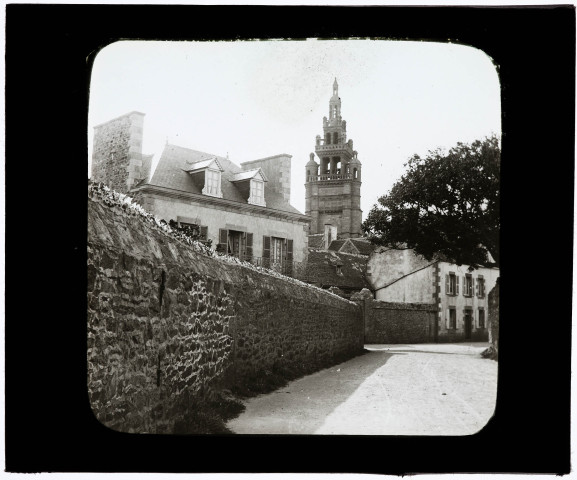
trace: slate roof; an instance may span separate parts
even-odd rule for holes
[[[337,252],[341,250],[345,244],[345,243],[349,242],[358,250],[358,254],[363,255],[370,255],[375,247],[368,240],[361,238],[351,238],[349,239],[341,239],[333,240],[329,246],[328,250]]]
[[[348,239],[341,239],[339,240],[333,240],[330,245],[328,249],[329,250],[338,252],[342,247],[347,240]]]
[[[370,255],[373,251],[375,247],[371,242],[365,239],[359,238],[353,238],[349,240],[355,245],[361,255]]]
[[[371,288],[365,277],[366,272],[367,260],[357,255],[338,253],[331,251],[309,249],[307,265],[302,280],[324,287],[335,286],[341,288],[350,288],[354,289]],[[337,274],[337,265],[341,265],[341,269],[342,275]]]
[[[245,204],[247,201],[231,180],[235,179],[235,175],[243,171],[240,167],[224,157],[179,146],[166,144],[153,175],[147,184],[140,183],[138,187],[147,185],[163,187],[193,194],[202,195],[202,189],[194,183],[193,178],[185,171],[193,169],[195,164],[216,158],[223,170],[221,177],[221,189],[224,199]],[[302,213],[285,201],[282,195],[272,190],[266,182],[264,191],[266,206],[262,208],[282,211],[302,215]]]

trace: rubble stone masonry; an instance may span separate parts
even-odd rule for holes
[[[494,349],[495,357],[498,357],[499,328],[499,319],[500,315],[499,306],[499,297],[500,293],[499,278],[498,278],[495,285],[488,296],[488,300],[489,304],[488,308],[489,322],[489,341]]]
[[[142,164],[143,114],[139,112],[132,112],[95,127],[91,177],[92,181],[104,183],[117,192],[127,193],[134,184],[145,176],[142,171]]]
[[[176,422],[182,420],[196,400],[205,398],[213,387],[230,388],[250,381],[280,365],[287,368],[336,361],[343,355],[353,355],[363,350],[363,321],[360,307],[339,297],[290,280],[270,275],[204,255],[119,207],[89,199],[88,203],[87,332],[88,388],[91,407],[98,420],[109,428],[124,432],[171,433]]]
[[[434,341],[434,323],[436,319],[436,306],[432,304],[388,302],[374,300],[371,293],[366,289],[353,295],[350,300],[358,302],[362,307],[364,317],[365,343],[374,344],[428,343]]]

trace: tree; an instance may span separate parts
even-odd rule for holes
[[[369,213],[362,227],[364,232],[374,244],[397,248],[409,248],[429,260],[444,259],[460,265],[467,264],[474,268],[491,263],[488,253],[499,265],[500,195],[500,151],[498,137],[493,136],[467,144],[459,143],[446,153],[441,149],[430,151],[425,158],[415,155],[405,164],[406,172],[393,186],[389,193],[379,198]]]

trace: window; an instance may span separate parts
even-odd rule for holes
[[[458,278],[453,272],[450,272],[446,277],[446,292],[444,292],[448,295],[458,295],[459,291]]]
[[[328,131],[326,134],[325,144],[327,145],[331,143],[331,135]]]
[[[179,221],[178,226],[184,230],[188,234],[192,236],[198,236],[199,240],[206,241],[207,239],[207,227],[196,224],[188,223]]]
[[[456,330],[457,326],[456,315],[456,309],[452,308],[450,309],[449,310],[449,329]]]
[[[208,195],[218,197],[222,197],[221,188],[220,189],[221,181],[221,172],[217,170],[207,169],[205,172],[205,185],[201,193]]]
[[[481,298],[485,297],[485,280],[482,275],[479,275],[477,279],[476,285],[476,289],[477,297]]]
[[[274,269],[288,275],[292,275],[293,255],[293,240],[279,237],[263,236],[263,246],[262,265],[265,267]]]
[[[472,297],[473,295],[473,279],[471,274],[466,274],[464,280],[464,288],[463,295],[465,296]]]
[[[333,134],[333,142],[334,144],[338,144],[339,143],[338,140],[338,134],[339,133],[335,132]]]
[[[282,263],[284,256],[283,252],[284,248],[284,239],[275,237],[271,237],[271,259],[273,263]]]
[[[478,327],[481,328],[485,328],[485,313],[484,309],[479,309],[478,312]]]
[[[257,205],[266,206],[264,198],[264,182],[260,180],[255,179],[251,179],[250,184],[250,195],[248,201],[248,203]]]
[[[253,240],[253,234],[245,232],[227,229],[220,229],[219,236],[219,243],[217,249],[217,251],[248,261],[252,261],[253,249],[252,250]]]

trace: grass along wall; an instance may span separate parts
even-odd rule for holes
[[[88,352],[88,389],[92,410],[100,422],[113,429],[126,432],[169,433],[198,433],[186,430],[186,418],[204,405],[216,390],[228,389],[245,393],[255,390],[270,375],[290,377],[311,372],[363,352],[363,323],[360,307],[337,296],[286,277],[224,257],[217,256],[204,245],[192,241],[145,212],[128,198],[99,185],[90,185],[88,207]]]

